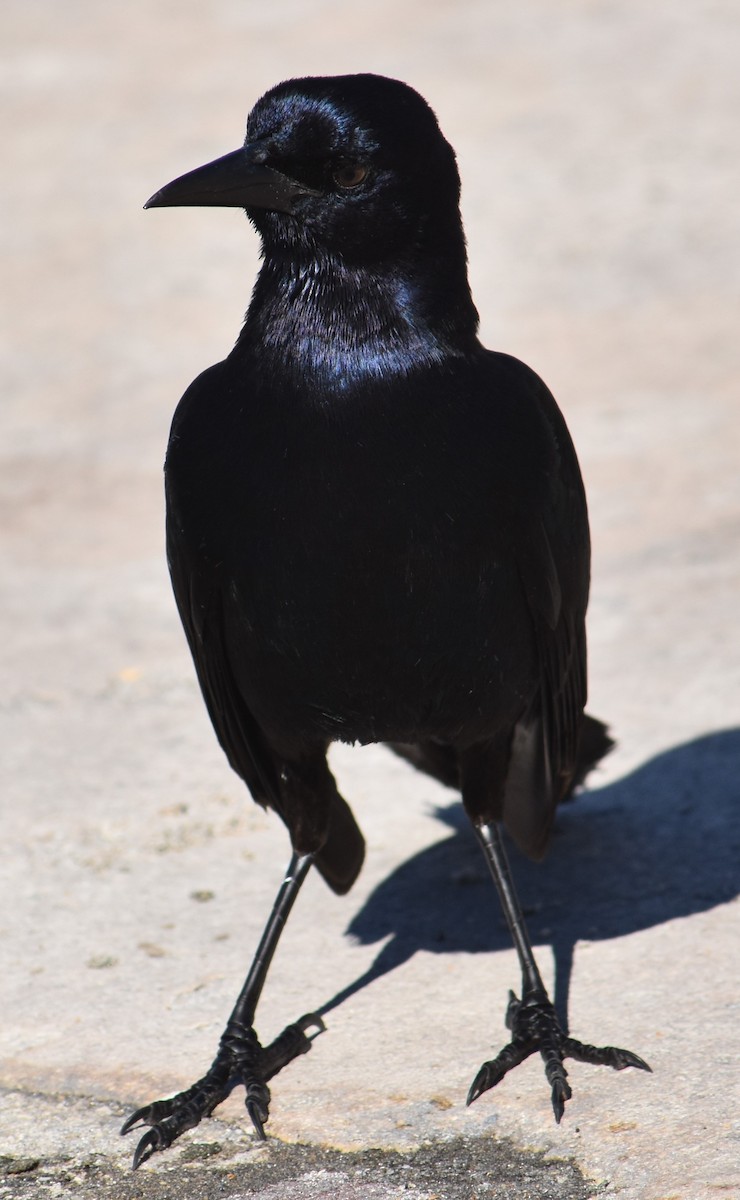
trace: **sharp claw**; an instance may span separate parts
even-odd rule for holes
[[[615,1069],[620,1070],[630,1067],[644,1070],[652,1074],[652,1069],[648,1063],[640,1057],[632,1052],[624,1050],[619,1050],[619,1054],[623,1060],[620,1065],[615,1066]]]
[[[177,1098],[157,1101],[136,1110],[126,1121],[120,1131],[122,1136],[127,1134],[139,1123],[146,1125],[154,1126],[167,1117],[171,1115]]]
[[[130,1132],[136,1124],[140,1122],[147,1111],[147,1107],[144,1107],[137,1110],[125,1121],[120,1130],[120,1135],[124,1136]]]
[[[321,1016],[317,1013],[307,1013],[295,1023],[303,1032],[307,1034],[307,1030],[314,1026],[315,1031],[309,1040],[313,1039],[326,1031],[326,1026]]]
[[[511,1041],[498,1054],[495,1059],[484,1062],[474,1080],[468,1093],[467,1104],[470,1104],[486,1091],[496,1086],[505,1076],[508,1072],[518,1065],[534,1051],[535,1047],[522,1041]],[[519,1003],[511,992],[511,1002]]]
[[[267,1140],[263,1122],[267,1120],[267,1115],[255,1100],[248,1100],[246,1104],[247,1111],[250,1117],[256,1132],[260,1140],[265,1141]]]
[[[565,1109],[565,1102],[572,1097],[572,1090],[564,1078],[555,1081],[552,1086],[551,1100],[556,1123],[560,1125]]]
[[[521,1007],[521,1003],[513,991],[509,989],[507,1009],[505,1016],[505,1025],[509,1030],[513,1030],[514,1026],[514,1022],[518,1011]]]
[[[278,1073],[295,1058],[307,1052],[311,1047],[313,1040],[325,1031],[326,1027],[321,1017],[315,1013],[309,1013],[285,1028],[281,1034],[268,1046],[260,1051],[259,1072],[265,1082]],[[309,1036],[308,1030],[314,1030]]]
[[[471,1085],[468,1092],[466,1100],[466,1106],[470,1106],[473,1102],[479,1098],[487,1088],[484,1081],[486,1072],[484,1068],[481,1068]]]
[[[136,1170],[141,1164],[149,1159],[158,1149],[162,1148],[161,1141],[158,1129],[156,1127],[147,1131],[140,1140],[136,1149],[133,1159],[133,1170]]]
[[[466,1102],[467,1107],[471,1104],[485,1092],[498,1084],[505,1075],[505,1071],[501,1069],[497,1059],[483,1064],[470,1087]]]
[[[471,1104],[484,1092],[495,1086],[514,1067],[535,1051],[539,1051],[545,1064],[545,1072],[551,1087],[551,1101],[556,1123],[560,1123],[564,1114],[566,1101],[571,1098],[572,1094],[563,1060],[569,1058],[594,1065],[604,1065],[619,1070],[631,1067],[651,1072],[650,1066],[641,1058],[632,1052],[615,1047],[596,1047],[565,1036],[552,1005],[546,995],[533,995],[522,1002],[510,991],[505,1023],[512,1030],[513,1039],[494,1059],[484,1063],[473,1081],[467,1096],[467,1105]]]
[[[322,1019],[317,1013],[308,1013],[290,1026],[264,1051],[252,1029],[247,1029],[237,1022],[230,1022],[221,1041],[219,1052],[207,1074],[190,1088],[166,1100],[160,1100],[138,1109],[128,1117],[121,1128],[121,1134],[126,1135],[137,1126],[143,1125],[151,1127],[141,1138],[134,1154],[133,1165],[135,1170],[156,1152],[167,1149],[182,1133],[197,1126],[228,1095],[232,1081],[240,1077],[246,1089],[246,1107],[257,1135],[262,1140],[266,1140],[265,1126],[269,1116],[270,1093],[266,1081],[296,1057],[310,1049],[311,1041],[326,1028]]]
[[[160,1101],[137,1109],[125,1122],[121,1128],[120,1133],[123,1137],[134,1128],[137,1124],[150,1125],[154,1125],[161,1116],[167,1115],[166,1112],[156,1112],[155,1110],[159,1108],[164,1108],[166,1102]]]
[[[597,1047],[583,1043],[571,1038],[564,1038],[563,1043],[563,1051],[564,1055],[589,1064],[610,1066],[616,1070],[622,1070],[628,1067],[645,1070],[652,1073],[650,1066],[641,1058],[632,1052],[616,1047]]]

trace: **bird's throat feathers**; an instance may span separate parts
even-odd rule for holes
[[[259,345],[262,368],[274,377],[299,385],[311,379],[330,392],[344,392],[375,377],[380,380],[408,374],[472,353],[477,346],[477,313],[471,299],[464,269],[457,280],[445,270],[444,303],[440,304],[439,276],[428,281],[397,264],[383,267],[351,266],[330,255],[288,256],[266,252],[236,351],[248,353]]]

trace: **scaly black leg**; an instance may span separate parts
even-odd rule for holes
[[[261,1046],[253,1027],[256,1009],[273,956],[288,916],[312,862],[313,855],[300,856],[294,853],[270,915],[249,972],[220,1041],[217,1055],[207,1073],[190,1088],[168,1099],[155,1102],[136,1111],[123,1125],[121,1133],[125,1134],[138,1124],[152,1126],[139,1142],[133,1160],[134,1169],[158,1150],[166,1149],[186,1130],[194,1127],[214,1110],[229,1093],[236,1081],[246,1088],[246,1106],[259,1137],[265,1139],[264,1126],[268,1119],[270,1094],[266,1081],[279,1072],[291,1060],[310,1049],[311,1041],[306,1032],[313,1025],[318,1033],[325,1028],[320,1017],[311,1013],[289,1027],[266,1049]]]
[[[519,959],[522,973],[522,1000],[510,992],[506,1018],[507,1027],[512,1031],[512,1040],[494,1059],[484,1063],[473,1081],[467,1099],[469,1105],[488,1089],[499,1083],[506,1073],[536,1051],[540,1051],[551,1088],[551,1099],[556,1121],[560,1123],[566,1102],[572,1095],[563,1061],[567,1057],[596,1065],[607,1065],[619,1070],[630,1066],[650,1071],[648,1064],[632,1052],[614,1047],[598,1048],[565,1036],[538,969],[512,878],[507,856],[497,826],[492,823],[476,827],[476,832],[490,868]]]

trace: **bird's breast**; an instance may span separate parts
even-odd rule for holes
[[[527,694],[534,678],[532,636],[516,567],[507,551],[504,514],[496,512],[496,479],[473,460],[481,452],[473,439],[466,453],[465,439],[399,423],[355,427],[251,425],[246,421],[212,443],[207,455],[189,450],[188,430],[182,427],[169,455],[167,472],[170,512],[196,570],[211,572],[222,599],[228,658],[245,699],[264,728],[296,727],[350,740],[402,739],[425,728],[430,736],[450,736],[464,713],[471,729],[471,712],[489,729],[500,694]]]

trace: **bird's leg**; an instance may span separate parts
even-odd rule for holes
[[[566,1102],[572,1094],[563,1061],[567,1057],[596,1065],[607,1065],[619,1070],[630,1066],[650,1071],[648,1064],[630,1051],[608,1046],[600,1048],[582,1043],[565,1035],[547,992],[535,960],[521,907],[515,889],[507,856],[497,824],[476,825],[475,830],[490,868],[518,956],[522,973],[522,999],[510,992],[505,1024],[512,1032],[512,1039],[494,1059],[484,1063],[473,1081],[467,1099],[468,1105],[502,1080],[506,1073],[536,1051],[540,1051],[551,1088],[551,1099],[556,1121],[560,1123]]]
[[[134,1169],[158,1150],[166,1149],[184,1131],[195,1126],[227,1096],[236,1081],[246,1088],[246,1106],[259,1137],[265,1139],[264,1126],[268,1118],[270,1093],[266,1082],[293,1059],[309,1049],[312,1041],[305,1032],[313,1025],[319,1033],[324,1027],[320,1017],[311,1013],[289,1027],[268,1047],[261,1047],[253,1027],[255,1012],[276,947],[290,911],[313,860],[313,856],[294,853],[276,899],[246,979],[221,1038],[217,1054],[206,1075],[184,1092],[141,1108],[131,1115],[120,1131],[125,1134],[138,1124],[152,1126],[139,1142],[133,1160]]]

